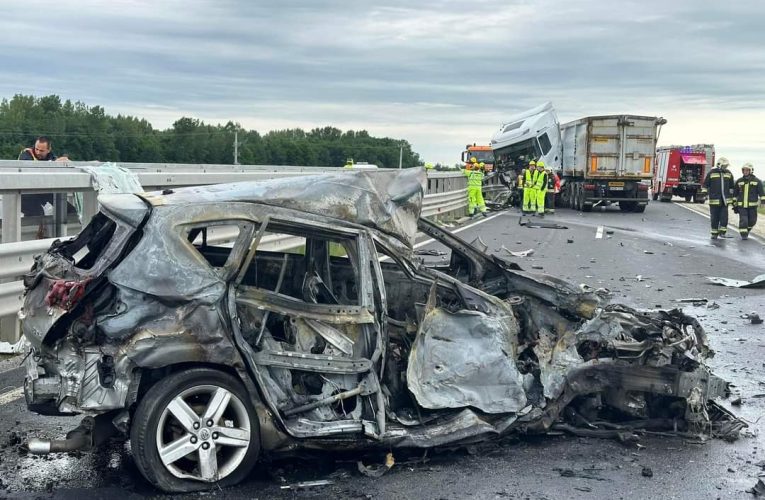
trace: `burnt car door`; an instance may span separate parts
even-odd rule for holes
[[[259,385],[265,401],[290,434],[296,437],[316,437],[352,433],[378,438],[385,432],[385,407],[379,382],[383,353],[381,321],[375,313],[379,296],[373,289],[371,270],[375,254],[364,231],[290,217],[290,220],[267,217],[259,224],[240,272],[228,292],[235,338]]]

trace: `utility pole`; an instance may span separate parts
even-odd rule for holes
[[[235,130],[234,147],[234,165],[239,165],[238,158],[238,130]]]
[[[399,164],[399,169],[402,169],[403,150],[403,141],[400,145],[400,149]]]

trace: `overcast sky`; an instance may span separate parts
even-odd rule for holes
[[[328,125],[344,129],[365,129],[374,135],[408,139],[424,161],[454,163],[466,142],[486,143],[509,115],[551,100],[562,122],[594,114],[643,114],[668,118],[659,144],[711,143],[737,167],[748,160],[765,173],[765,0],[670,0],[576,0],[368,1],[109,0],[3,0],[0,24],[0,96],[53,94],[105,108],[108,114],[130,114],[148,119],[155,127],[166,128],[183,115],[215,124],[232,120],[257,131],[295,127],[307,129]]]

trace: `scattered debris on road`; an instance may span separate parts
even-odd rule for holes
[[[642,476],[650,478],[653,477],[653,472],[651,468],[649,467],[644,466],[643,468],[642,466],[641,474]]]
[[[522,251],[512,251],[507,248],[503,245],[502,244],[501,249],[505,251],[509,254],[515,257],[527,257],[533,255],[535,251],[534,249],[530,249]]]
[[[365,476],[373,478],[380,478],[392,468],[395,463],[394,457],[392,453],[387,453],[384,464],[379,464],[367,466],[361,461],[357,461],[357,469]]]
[[[603,478],[596,475],[592,473],[598,471],[595,469],[584,469],[581,471],[576,471],[572,469],[564,468],[554,468],[553,470],[558,472],[563,477],[575,478],[590,479],[598,481],[610,481],[609,479]]]
[[[524,221],[522,215],[519,219],[519,225],[524,226],[528,228],[538,228],[561,229],[568,229],[568,227],[557,223],[550,223],[538,221],[532,221],[531,219],[527,219]]]
[[[684,303],[691,303],[696,304],[705,303],[709,302],[707,298],[683,298],[681,299],[675,299],[675,302]]]
[[[765,274],[760,274],[751,281],[739,280],[721,277],[707,276],[707,279],[714,284],[728,287],[741,288],[765,288]]]
[[[751,488],[745,491],[751,494],[756,497],[765,496],[765,484],[762,479],[758,479],[757,483]]]
[[[763,320],[756,312],[752,312],[744,316],[745,319],[749,319],[751,324],[755,325],[764,323],[763,322]]]
[[[280,487],[283,490],[296,490],[314,487],[325,486],[334,484],[334,481],[328,480],[316,480],[314,481],[306,481],[295,483],[288,485],[284,485]]]

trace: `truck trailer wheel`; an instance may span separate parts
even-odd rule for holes
[[[635,212],[637,207],[637,202],[633,201],[620,201],[619,204],[620,210],[624,212]]]
[[[643,205],[637,204],[634,209],[633,212],[638,213],[642,213],[646,211],[647,205]]]
[[[153,386],[141,400],[134,415],[130,435],[131,447],[135,462],[142,475],[157,488],[167,492],[189,492],[236,484],[245,478],[258,459],[260,448],[259,424],[256,412],[243,385],[229,374],[206,368],[194,368],[172,374]]]

